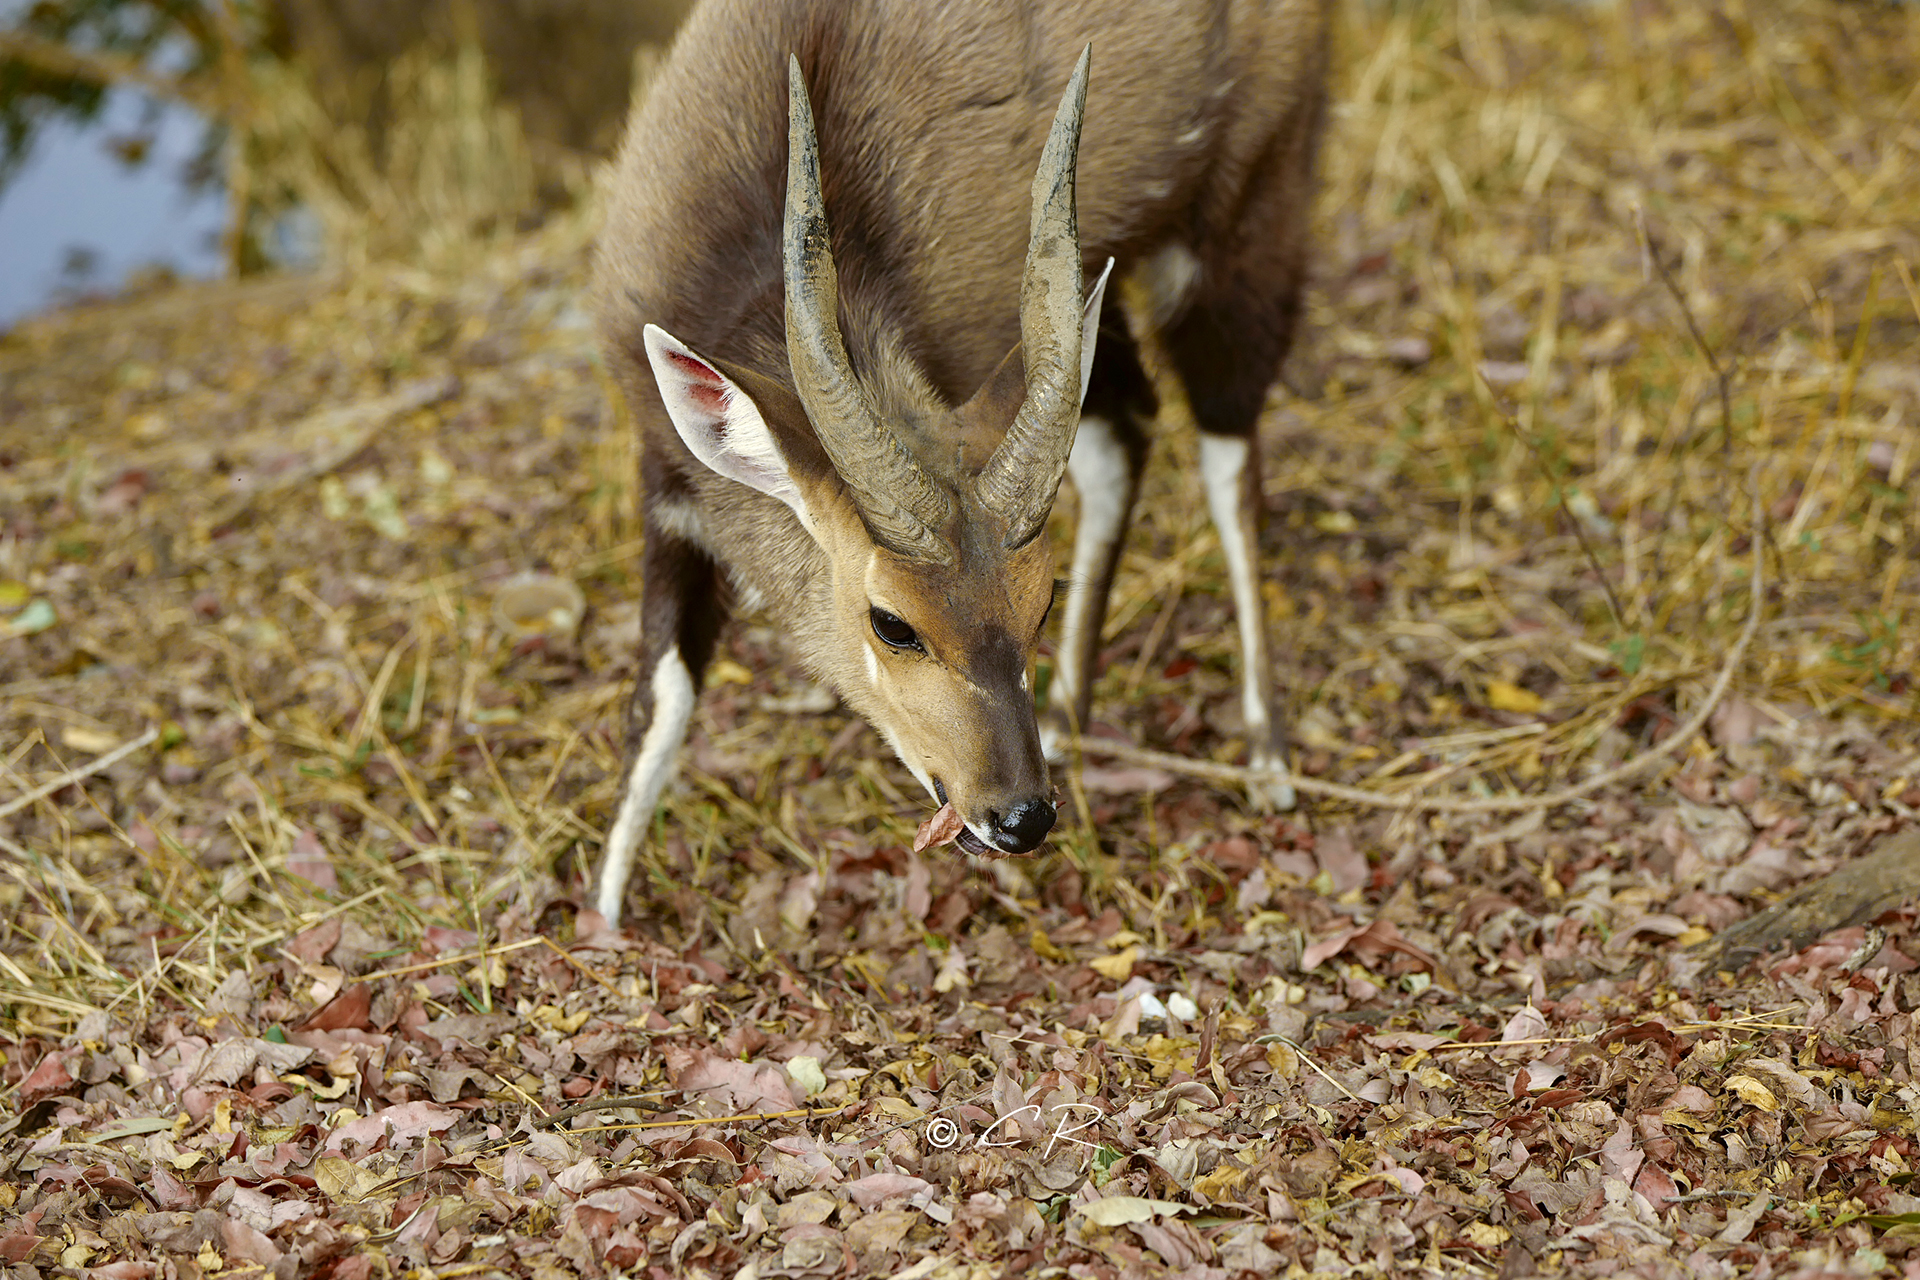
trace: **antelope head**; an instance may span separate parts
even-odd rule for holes
[[[821,552],[827,614],[795,627],[800,653],[870,720],[937,801],[952,803],[966,826],[958,842],[974,854],[1016,854],[1035,849],[1053,825],[1055,808],[1037,728],[1030,670],[1055,591],[1046,522],[1071,449],[1092,357],[1105,273],[1084,300],[1073,185],[1090,50],[1083,53],[1054,119],[1033,184],[1031,231],[1020,304],[1021,341],[972,400],[946,405],[913,364],[882,346],[863,376],[853,368],[840,328],[837,274],[831,251],[811,106],[797,59],[790,61],[789,171],[784,223],[785,338],[792,385],[717,365],[650,325],[644,339],[667,409],[688,449],[710,469],[785,502]]]

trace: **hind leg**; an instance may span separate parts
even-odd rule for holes
[[[1100,342],[1068,468],[1080,505],[1055,673],[1049,691],[1049,712],[1043,724],[1043,744],[1050,760],[1062,759],[1067,738],[1088,725],[1103,626],[1111,589],[1150,444],[1146,428],[1156,408],[1153,394],[1113,292],[1102,313]]]
[[[1201,269],[1186,309],[1162,332],[1161,343],[1185,393],[1199,432],[1199,456],[1209,509],[1221,541],[1237,616],[1242,663],[1242,703],[1249,740],[1249,765],[1258,768],[1284,768],[1287,737],[1273,680],[1260,559],[1260,537],[1263,511],[1257,422],[1290,344],[1300,308],[1299,296],[1304,269],[1304,179],[1294,165],[1273,164],[1265,190],[1256,192],[1240,232]],[[1251,798],[1262,807],[1291,808],[1295,800],[1291,786],[1273,782],[1250,787]]]
[[[1255,768],[1286,768],[1286,738],[1273,679],[1259,552],[1262,506],[1256,434],[1235,435],[1202,431],[1199,442],[1201,468],[1211,515],[1220,538],[1235,605],[1242,660],[1242,705],[1249,741],[1249,766]],[[1290,785],[1276,782],[1250,785],[1250,796],[1260,807],[1290,809],[1296,800]]]

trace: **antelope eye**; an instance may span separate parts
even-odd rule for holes
[[[873,630],[880,640],[893,649],[924,652],[924,648],[913,627],[897,616],[876,606],[870,608],[870,619]]]

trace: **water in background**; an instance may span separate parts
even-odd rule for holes
[[[212,277],[224,269],[219,245],[226,204],[223,190],[188,191],[181,174],[200,146],[203,122],[187,108],[163,104],[156,112],[144,93],[115,88],[99,118],[84,127],[60,121],[41,129],[23,169],[0,193],[0,329],[75,294],[116,291],[137,269],[160,264],[183,276]],[[136,135],[153,139],[144,163],[129,169],[106,146],[111,138]]]

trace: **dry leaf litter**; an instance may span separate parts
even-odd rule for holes
[[[1311,332],[1265,422],[1271,613],[1302,774],[1397,796],[1524,797],[1579,783],[1656,747],[1698,709],[1745,623],[1757,539],[1764,614],[1703,734],[1654,769],[1571,804],[1492,814],[1397,812],[1330,800],[1262,817],[1228,787],[1088,753],[1047,857],[988,865],[914,843],[925,809],[909,776],[749,618],[730,630],[620,934],[582,909],[584,879],[610,815],[638,624],[634,448],[581,313],[587,219],[566,218],[451,272],[401,268],[164,290],[30,320],[0,339],[0,1251],[12,1277],[764,1276],[1159,1275],[1916,1275],[1914,914],[1903,908],[1747,968],[1707,969],[1690,949],[1904,828],[1920,800],[1914,673],[1920,329],[1920,6],[1792,0],[1765,8],[1643,1],[1597,6],[1342,5]],[[1229,598],[1185,433],[1164,432],[1120,577],[1091,733],[1206,762],[1240,759]]]

